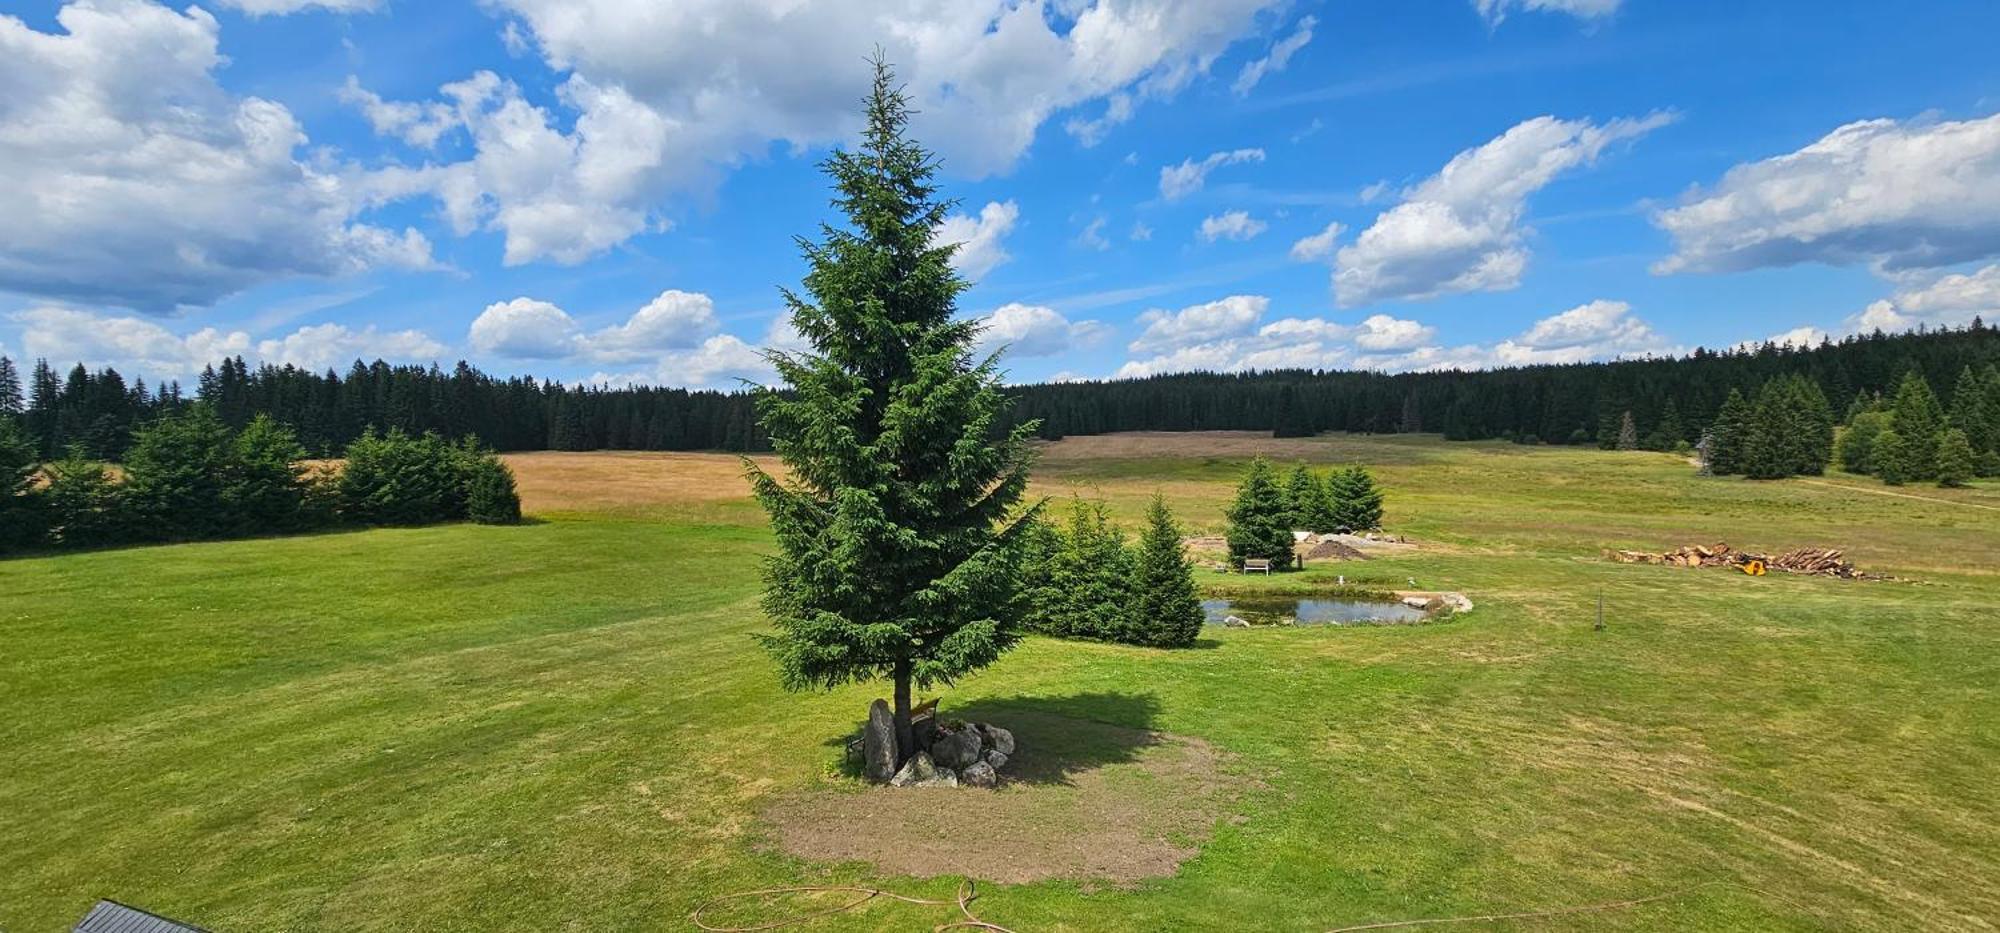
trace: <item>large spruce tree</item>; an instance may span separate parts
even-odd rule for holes
[[[1712,441],[1709,457],[1710,472],[1717,476],[1740,474],[1745,471],[1744,450],[1748,437],[1751,414],[1750,405],[1740,390],[1732,386],[1711,427]]]
[[[956,245],[936,242],[933,232],[954,204],[938,195],[933,154],[905,135],[911,110],[889,66],[878,58],[859,151],[836,151],[824,162],[847,226],[822,225],[822,242],[799,241],[809,268],[801,295],[785,290],[793,324],[811,350],[769,355],[787,387],[759,391],[756,410],[790,476],[783,481],[747,464],[757,498],[771,517],[780,552],[767,563],[765,605],[778,630],[764,639],[788,689],[815,689],[877,678],[892,680],[899,761],[916,752],[910,717],[912,688],[948,682],[992,662],[1019,640],[1018,565],[1024,528],[1019,507],[1028,477],[1033,423],[1001,428],[1009,403],[1000,390],[996,360],[972,357],[978,323],[955,318],[955,301],[968,284],[949,265]]]

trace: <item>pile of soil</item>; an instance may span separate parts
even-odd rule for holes
[[[1366,554],[1353,547],[1328,537],[1320,540],[1316,543],[1303,543],[1295,550],[1298,556],[1307,559],[1364,560],[1368,559]]]

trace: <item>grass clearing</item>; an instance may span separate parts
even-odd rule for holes
[[[1152,491],[1163,490],[1193,532],[1215,532],[1244,457],[1261,450],[1318,463],[1367,462],[1388,493],[1388,523],[1422,548],[1309,570],[1306,581],[1466,591],[1479,608],[1438,626],[1212,630],[1206,648],[1176,652],[1036,639],[945,695],[944,707],[1073,719],[1200,740],[1262,783],[1219,806],[1208,834],[1167,832],[1192,854],[1173,875],[1110,885],[1068,878],[982,886],[980,916],[1024,931],[1256,926],[1286,930],[1622,899],[1719,880],[1737,883],[1569,923],[1606,929],[1992,929],[2000,918],[2000,536],[2000,487],[1902,490],[1923,500],[1856,493],[1842,477],[1762,483],[1698,478],[1675,457],[1394,437],[1283,440],[1237,434],[1078,438],[1047,447],[1035,492],[1100,491],[1134,528]],[[759,629],[757,560],[769,541],[732,456],[538,454],[512,458],[533,524],[508,528],[456,526],[112,551],[0,562],[0,748],[0,930],[62,929],[105,895],[221,930],[675,928],[707,897],[769,885],[859,883],[948,898],[957,881],[784,855],[772,808],[856,789],[840,771],[840,747],[879,688],[786,696],[749,635]],[[1599,551],[1716,541],[1765,550],[1837,545],[1863,568],[1907,579],[1884,583],[1610,564]],[[824,928],[928,928],[936,910],[881,902]],[[1138,785],[1119,796],[1164,806],[1180,801],[1171,785]],[[1084,772],[1126,766],[1086,750],[1064,752]],[[1602,595],[1609,630],[1590,631]]]

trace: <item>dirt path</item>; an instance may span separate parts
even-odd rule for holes
[[[1819,480],[1800,480],[1801,483],[1831,488],[1922,501],[1950,506],[1959,506],[2000,512],[2000,507],[1976,503],[1955,501],[1892,491],[1884,489],[1876,489],[1846,485]]]

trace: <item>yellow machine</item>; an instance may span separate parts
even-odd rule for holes
[[[1755,576],[1761,576],[1766,575],[1766,567],[1763,561],[1754,559],[1741,564],[1741,569],[1746,575]]]

